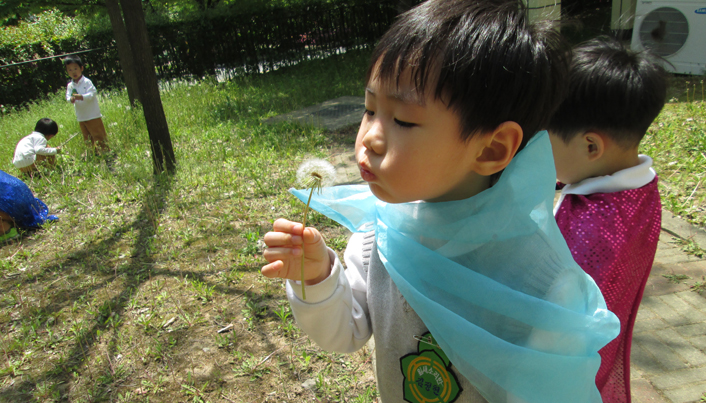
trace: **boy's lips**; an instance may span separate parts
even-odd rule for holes
[[[358,164],[359,168],[361,177],[364,181],[369,182],[376,180],[376,175],[370,171],[370,170],[367,165],[363,163]]]

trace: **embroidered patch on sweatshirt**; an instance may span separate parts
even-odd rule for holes
[[[404,400],[411,403],[450,403],[455,401],[462,390],[454,373],[451,369],[451,364],[448,358],[436,342],[431,333],[428,332],[418,338],[418,353],[412,353],[400,358],[401,368],[404,378]]]

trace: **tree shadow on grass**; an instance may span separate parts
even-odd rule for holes
[[[104,302],[93,324],[74,333],[75,346],[71,349],[54,364],[40,375],[17,383],[3,390],[3,401],[30,402],[39,401],[31,395],[38,385],[48,381],[58,384],[70,385],[76,373],[83,375],[81,366],[96,342],[98,331],[102,332],[110,327],[109,320],[113,315],[123,315],[127,303],[139,288],[150,276],[144,269],[155,263],[148,251],[149,241],[156,233],[154,225],[144,225],[157,219],[165,210],[167,197],[171,191],[174,178],[168,175],[156,176],[151,188],[147,191],[142,209],[132,223],[119,228],[108,238],[93,246],[73,253],[44,269],[41,274],[48,275],[60,270],[84,269],[83,262],[95,260],[95,254],[116,244],[129,230],[137,230],[138,234],[133,244],[132,261],[127,267],[121,268],[121,273],[125,275],[123,291]],[[45,316],[57,312],[79,298],[86,290],[77,288],[67,294],[63,294],[60,301],[51,301],[44,309]],[[108,391],[101,388],[106,385],[95,384],[94,389],[98,401]],[[95,291],[106,286],[113,278],[97,283],[87,290]],[[104,368],[106,372],[115,373],[109,361]],[[68,401],[68,394],[62,394],[62,401]]]
[[[3,389],[3,400],[14,402],[40,401],[33,395],[41,384],[63,385],[62,388],[75,388],[82,378],[91,380],[93,384],[81,384],[81,396],[90,396],[91,400],[106,400],[121,387],[116,381],[118,366],[109,357],[115,357],[120,343],[115,340],[121,329],[130,328],[123,322],[112,323],[111,318],[125,316],[129,301],[136,297],[139,289],[152,277],[185,277],[201,281],[221,294],[258,302],[268,300],[267,296],[249,288],[236,286],[224,286],[217,281],[208,281],[203,271],[161,269],[150,248],[151,239],[158,234],[159,222],[167,206],[167,201],[172,189],[174,177],[157,177],[143,196],[142,208],[132,220],[112,228],[112,232],[103,240],[85,245],[83,249],[67,254],[21,282],[25,286],[32,286],[38,278],[50,288],[55,274],[65,272],[67,277],[73,272],[100,273],[97,283],[85,285],[79,284],[40,302],[37,315],[45,319],[79,303],[79,308],[86,308],[82,303],[84,295],[95,295],[105,288],[105,295],[113,295],[105,298],[95,314],[83,321],[76,331],[65,336],[72,345],[62,350],[59,360],[45,362],[45,368],[39,374],[27,375],[19,382]],[[121,243],[126,242],[126,234],[136,234],[129,239],[131,260],[115,268],[107,267],[105,261],[109,259],[106,252],[118,249]],[[358,127],[352,126],[339,133],[332,133],[332,144],[350,149]],[[242,272],[254,273],[259,270],[259,265],[253,263],[237,269]],[[105,355],[107,359],[102,363],[86,363],[87,358]],[[65,389],[60,391],[61,401],[69,400],[69,391]],[[276,345],[269,340],[261,340],[266,343],[265,349],[275,350]],[[114,329],[113,340],[98,335]],[[176,337],[186,331],[179,330],[172,334]],[[118,286],[113,286],[116,280],[122,283]]]

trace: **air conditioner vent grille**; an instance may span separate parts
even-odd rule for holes
[[[673,55],[683,47],[687,40],[689,33],[689,24],[683,13],[676,9],[671,7],[660,7],[648,13],[643,20],[639,30],[640,41],[643,48],[648,49],[659,56],[666,57]]]

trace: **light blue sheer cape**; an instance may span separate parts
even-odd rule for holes
[[[355,232],[375,230],[378,254],[397,287],[434,336],[453,364],[491,402],[581,403],[602,401],[594,380],[601,361],[597,351],[618,335],[619,321],[606,307],[603,297],[593,280],[575,263],[552,215],[555,175],[550,144],[546,132],[539,132],[513,160],[493,187],[471,198],[454,202],[389,204],[376,199],[366,185],[328,187],[312,199],[311,207]],[[290,190],[305,203],[310,190]]]

